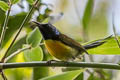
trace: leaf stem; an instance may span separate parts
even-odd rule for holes
[[[3,26],[2,31],[0,38],[0,48],[1,48],[5,35],[7,27],[8,22],[11,9],[12,4],[9,3],[9,8],[6,16],[5,19]]]
[[[30,62],[16,63],[0,63],[0,69],[6,69],[15,68],[30,67],[77,67],[92,68],[98,68],[109,69],[113,69],[120,70],[120,65],[119,64],[107,63],[97,63],[93,62],[95,63],[91,62],[70,62],[56,61],[51,61],[49,64],[48,61],[37,61],[35,62]]]
[[[6,58],[5,59],[4,61],[5,63],[15,56],[19,54],[19,53],[32,48],[30,47],[32,46],[30,46],[20,49],[13,53],[11,55]],[[39,47],[40,46],[44,44],[45,43],[40,43]]]
[[[113,28],[113,32],[115,36],[115,39],[117,43],[119,48],[120,48],[120,44],[117,36],[115,27],[114,22],[114,15],[112,15],[112,22]]]
[[[2,72],[2,68],[0,72],[0,73],[3,79],[4,80],[8,80],[3,71]]]
[[[5,63],[15,56],[21,52],[22,52],[31,48],[31,46],[27,47],[20,49],[13,53],[9,56],[7,58],[6,57],[4,61]]]
[[[20,26],[18,31],[15,36],[13,40],[5,53],[5,54],[2,59],[1,62],[5,62],[4,61],[8,53],[16,40],[22,29],[30,16],[34,8],[39,1],[40,0],[36,0],[34,4],[33,5],[25,18]]]

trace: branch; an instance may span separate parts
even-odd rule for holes
[[[32,6],[30,10],[25,18],[20,26],[20,27],[13,40],[8,48],[1,61],[1,62],[5,62],[4,61],[9,51],[13,45],[16,40],[22,29],[26,23],[32,12],[34,8],[39,1],[40,0],[36,0],[34,4]]]
[[[11,9],[12,4],[9,2],[9,8],[7,12],[7,14],[5,18],[4,24],[3,25],[1,34],[0,39],[0,48],[1,48],[5,35],[7,27],[8,22]]]
[[[70,62],[56,61],[50,61],[52,62],[44,61],[38,61],[34,62],[30,62],[16,63],[0,63],[0,69],[7,69],[14,68],[29,67],[77,67],[92,68],[98,68],[109,69],[113,69],[120,70],[120,65],[119,64],[107,63],[97,63],[93,62],[95,63],[87,62]]]
[[[0,73],[3,79],[3,80],[7,80],[7,78],[2,70],[1,69]]]
[[[114,13],[112,16],[112,20],[113,32],[115,36],[115,39],[117,43],[119,48],[120,48],[120,45],[117,34],[116,35],[116,31],[114,21]]]
[[[22,52],[26,50],[31,49],[31,46],[27,46],[29,47],[24,47],[26,48],[19,49],[7,57],[5,58],[4,62],[6,63],[7,62],[15,56]],[[40,43],[39,46],[43,45],[45,43]]]
[[[7,58],[6,57],[4,61],[5,63],[15,56],[21,52],[22,52],[31,48],[31,46],[27,47],[20,49],[13,53],[9,56]]]

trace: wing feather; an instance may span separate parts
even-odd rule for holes
[[[59,35],[59,37],[60,41],[69,46],[77,50],[81,53],[84,52],[88,54],[88,53],[84,47],[80,44],[71,38],[63,34]]]

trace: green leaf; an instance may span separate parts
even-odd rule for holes
[[[9,7],[8,4],[3,1],[0,1],[0,8],[5,11],[7,11]]]
[[[33,4],[35,0],[27,0],[28,3],[32,5]]]
[[[18,40],[17,40],[13,46],[10,51],[9,51],[7,56],[8,56],[17,51],[17,50],[22,48],[24,46],[22,45],[26,43],[26,36],[25,36],[23,37]],[[15,61],[17,57],[18,56],[15,56],[8,61],[9,62],[15,62]]]
[[[1,27],[4,21],[5,17],[5,13],[0,7],[0,16],[2,16],[2,18],[0,18],[0,27]]]
[[[53,73],[51,72],[52,70],[51,71],[49,67],[36,67],[38,68],[33,68],[32,79],[33,80],[37,80],[42,78],[47,77],[51,74],[49,73]],[[51,60],[47,58],[49,57],[48,56],[49,54],[45,52],[42,53],[44,53],[44,57],[43,61]],[[43,47],[45,46],[41,46],[43,48],[41,49],[45,49]]]
[[[24,55],[25,61],[30,61],[28,62],[33,61],[42,61],[43,59],[43,54],[42,50],[39,46],[34,48],[33,48],[30,50],[28,50],[24,51]],[[45,67],[42,67],[38,68],[33,68],[32,76],[32,80],[37,80],[43,77],[45,77],[49,75],[49,68]]]
[[[83,21],[83,27],[86,28],[88,27],[89,22],[92,15],[93,8],[94,4],[94,0],[88,0],[84,13],[82,23]]]
[[[47,67],[40,67],[36,68],[33,68],[32,80],[37,80],[47,76],[49,76],[49,68]]]
[[[84,69],[82,70],[78,70],[65,72],[64,73],[52,76],[41,79],[38,80],[62,80],[60,79],[69,80],[73,80],[80,74],[84,71]]]
[[[104,35],[108,35],[109,29],[109,24],[106,14],[107,13],[108,3],[104,2],[100,3],[105,5],[100,5],[99,8],[98,7],[94,13],[94,16],[93,14],[91,19],[87,30],[88,30],[88,35],[89,33],[88,37],[89,35],[89,39],[96,39],[106,36]]]
[[[42,38],[40,32],[38,28],[36,27],[28,36],[26,40],[28,42],[26,43],[32,45],[32,47],[35,47],[39,45]]]
[[[84,80],[84,73],[83,72],[77,76],[74,80]]]
[[[120,55],[120,48],[118,47],[118,43],[117,45],[115,38],[114,40],[114,37],[109,37],[111,38],[103,39],[104,40],[101,39],[89,42],[86,43],[88,44],[93,43],[101,40],[101,42],[106,42],[101,45],[90,49],[88,49],[88,51],[89,54],[94,54],[107,55]],[[120,35],[119,37],[119,42],[120,40]],[[85,45],[86,45],[86,44],[85,43]]]
[[[42,49],[38,46],[36,47],[35,47],[29,50],[24,51],[24,56],[25,60],[29,62],[32,61],[42,61],[43,59],[43,53]]]
[[[36,0],[27,0],[28,3],[32,5]],[[38,1],[41,2],[41,0]]]
[[[22,68],[18,68],[20,69],[17,68],[13,70],[12,69],[6,70],[5,71],[5,72],[7,75],[8,80],[11,80],[11,76],[12,78],[12,80],[22,80],[25,79],[24,70],[26,69]]]
[[[6,31],[5,36],[2,47],[10,40],[12,35],[14,35],[14,34],[18,29],[26,15],[26,13],[24,12],[22,12],[18,14],[13,16],[10,16],[7,27],[8,27]],[[14,25],[14,26],[13,27],[13,25]],[[10,42],[9,41],[9,43],[10,43]]]
[[[11,3],[14,4],[18,3],[20,0],[11,0]]]

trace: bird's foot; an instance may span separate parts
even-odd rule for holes
[[[56,60],[51,60],[47,61],[47,63],[48,65],[52,63],[53,62],[59,62]]]

